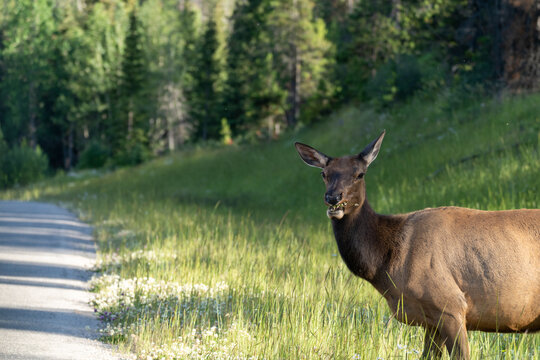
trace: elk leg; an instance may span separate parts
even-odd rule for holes
[[[467,332],[464,319],[460,316],[456,317],[449,314],[442,314],[442,323],[439,330],[441,338],[449,353],[452,359],[469,360],[469,346],[467,338]]]
[[[426,327],[425,330],[424,347],[421,359],[427,359],[425,360],[434,359],[438,359],[442,357],[444,346],[444,342],[442,338],[437,329],[432,328],[430,327]]]

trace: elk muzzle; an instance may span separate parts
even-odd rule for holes
[[[327,205],[331,206],[336,205],[341,201],[343,197],[342,193],[334,194],[336,193],[331,193],[327,192],[325,195],[325,201]]]
[[[331,219],[335,219],[339,220],[339,219],[343,218],[346,206],[347,206],[347,202],[343,200],[343,194],[338,192],[338,194],[327,192],[325,195],[325,201],[328,206],[327,212],[327,216]]]

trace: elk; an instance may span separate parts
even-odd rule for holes
[[[540,209],[529,209],[498,211],[483,211],[458,207],[431,208],[398,215],[382,215],[375,212],[366,199],[365,175],[368,167],[378,155],[385,131],[358,155],[332,158],[307,145],[300,143],[295,144],[298,153],[306,164],[320,169],[326,186],[325,201],[340,255],[351,272],[371,283],[386,300],[395,318],[405,324],[425,327],[423,358],[441,358],[445,347],[453,359],[470,359],[467,330],[494,332],[534,332],[540,330]]]

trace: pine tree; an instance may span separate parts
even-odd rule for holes
[[[272,35],[273,33],[272,52],[277,55],[275,69],[281,69],[278,73],[278,79],[281,85],[287,92],[285,111],[286,122],[289,127],[293,127],[299,122],[302,105],[308,103],[320,91],[330,92],[331,87],[325,79],[332,58],[331,45],[326,38],[326,28],[323,20],[314,18],[313,13],[313,0],[280,0],[274,2],[274,8],[269,21]]]
[[[179,71],[180,75],[180,82],[184,92],[189,93],[194,89],[194,79],[193,77],[196,72],[199,37],[199,33],[198,31],[200,26],[198,17],[190,2],[186,0],[179,14],[179,33],[180,31],[182,41],[180,59],[179,63],[181,64]]]
[[[221,125],[220,112],[219,110],[221,93],[216,89],[220,74],[219,64],[216,58],[216,52],[219,46],[217,36],[216,22],[212,16],[207,22],[205,31],[201,39],[199,44],[194,67],[191,74],[193,81],[193,89],[188,95],[188,100],[190,104],[190,115],[195,131],[195,137],[204,140],[211,138],[218,138]]]
[[[190,110],[190,105],[187,98],[193,91],[195,85],[194,74],[196,73],[197,59],[197,46],[199,42],[200,18],[199,15],[188,0],[185,0],[179,14],[178,23],[179,27],[178,29],[181,40],[181,44],[179,52],[178,61],[179,66],[177,69],[179,79],[178,84],[178,92],[181,99],[181,120],[173,124],[169,123],[168,136],[168,140],[169,144],[172,142],[177,141],[181,144],[185,141],[190,138],[192,129],[191,123],[189,122]],[[174,125],[176,130],[171,129]],[[172,147],[169,145],[169,149],[172,149]],[[176,135],[173,135],[173,130]]]
[[[132,129],[141,127],[140,114],[135,114],[140,109],[137,105],[137,101],[141,95],[146,82],[146,66],[142,46],[142,42],[139,22],[137,16],[136,10],[132,10],[129,19],[129,28],[125,42],[125,49],[122,66],[122,95],[127,101],[127,114],[128,124],[127,126],[128,134]]]
[[[248,0],[238,4],[232,16],[233,28],[228,40],[228,53],[227,70],[228,76],[225,89],[222,117],[227,119],[235,133],[240,133],[253,128],[259,128],[264,120],[274,121],[281,109],[284,97],[284,93],[277,83],[276,72],[273,68],[273,60],[268,22],[271,9],[269,0]]]
[[[148,141],[148,121],[146,110],[147,99],[145,99],[148,77],[142,41],[141,29],[136,8],[131,11],[129,18],[129,26],[125,41],[125,46],[122,63],[122,68],[119,91],[118,90],[119,111],[113,125],[111,136],[112,136],[113,150],[119,154],[120,162],[131,163],[137,163],[143,161],[147,157]]]
[[[260,24],[265,24],[260,8],[263,6],[264,0],[248,0],[237,4],[232,17],[233,24],[233,28],[228,40],[229,55],[227,61],[227,65],[228,79],[225,87],[224,102],[222,109],[222,116],[227,119],[232,126],[233,131],[237,132],[242,126],[248,122],[247,115],[247,108],[248,96],[253,93],[249,91],[250,82],[247,72],[253,69],[252,64],[255,57],[253,47],[256,41],[260,38],[261,28]]]

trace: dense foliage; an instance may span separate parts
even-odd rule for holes
[[[38,145],[34,150],[25,142],[20,145],[15,145],[10,150],[3,138],[3,135],[0,129],[0,188],[7,187],[14,185],[25,185],[40,178],[46,170],[48,165],[48,160],[46,156],[42,151]]]
[[[276,137],[285,129],[313,123],[341,104],[366,100],[383,107],[405,99],[415,92],[433,94],[445,87],[471,88],[474,84],[506,85],[517,91],[538,87],[540,46],[539,30],[533,26],[540,14],[533,1],[435,0],[374,0],[146,0],[5,0],[0,16],[0,126],[8,148],[42,148],[53,168],[64,168],[135,164],[189,142],[214,139],[227,142]]]

